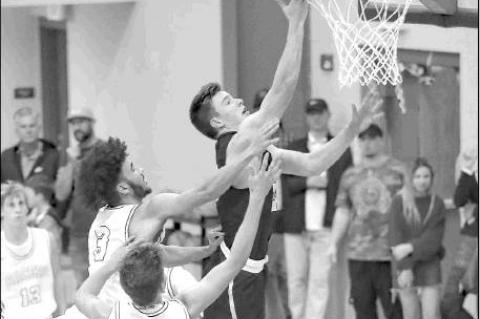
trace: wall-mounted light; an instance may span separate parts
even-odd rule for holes
[[[333,54],[321,54],[320,59],[320,65],[322,70],[325,71],[333,71],[334,67]]]

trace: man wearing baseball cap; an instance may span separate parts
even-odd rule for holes
[[[66,165],[59,169],[55,190],[56,199],[60,202],[59,212],[62,218],[66,219],[65,224],[70,225],[69,238],[69,254],[72,259],[72,265],[77,282],[77,288],[88,276],[88,233],[90,226],[94,219],[96,214],[95,210],[89,209],[87,203],[82,203],[75,191],[75,180],[79,165],[79,163],[93,146],[100,141],[95,135],[94,128],[95,118],[91,109],[83,107],[70,110],[67,119],[70,128],[77,143],[67,149],[68,161]]]
[[[348,148],[335,163],[319,175],[308,177],[285,175],[285,181],[288,197],[285,204],[284,221],[284,236],[290,310],[292,314],[292,319],[303,318],[324,318],[330,291],[329,282],[331,264],[327,251],[331,238],[331,228],[335,211],[335,201],[341,175],[352,163],[352,155]],[[327,104],[323,99],[310,99],[305,106],[306,119],[308,130],[307,136],[290,143],[288,149],[308,153],[322,148],[327,142],[333,138],[329,131],[330,112]]]

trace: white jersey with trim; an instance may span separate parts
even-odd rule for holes
[[[128,237],[128,231],[129,223],[138,205],[122,205],[115,207],[105,207],[101,208],[91,226],[88,237],[89,261],[89,273],[91,274],[100,268],[111,256],[116,250],[125,244]],[[111,304],[118,300],[123,301],[130,301],[130,299],[121,287],[118,272],[108,279],[98,296],[103,300]]]
[[[190,317],[186,307],[180,300],[173,298],[163,300],[162,304],[157,307],[147,310],[141,309],[137,307],[130,302],[116,302],[108,319],[190,319]]]
[[[188,289],[194,286],[198,283],[197,279],[187,270],[181,266],[177,266],[170,268],[164,268],[165,284],[164,294],[171,298],[176,298],[179,294]]]
[[[9,319],[39,318],[37,319],[50,318],[57,307],[54,293],[54,283],[53,272],[51,262],[51,246],[49,233],[45,229],[28,228],[27,248],[24,253],[20,253],[16,247],[21,247],[6,242],[4,230],[1,234],[1,284],[2,316]]]

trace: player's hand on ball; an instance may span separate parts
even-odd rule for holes
[[[274,159],[268,166],[268,162],[271,155],[268,153],[266,153],[263,158],[261,164],[249,177],[249,186],[251,195],[257,195],[263,197],[267,195],[271,188],[274,182],[279,178],[281,173],[280,166],[280,162],[278,159]]]

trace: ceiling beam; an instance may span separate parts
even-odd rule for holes
[[[448,15],[452,15],[456,13],[457,11],[457,0],[421,0],[422,3],[432,12],[438,14]]]
[[[15,7],[32,6],[55,5],[65,5],[88,4],[98,4],[105,3],[103,4],[111,3],[132,2],[136,2],[140,0],[1,0],[1,7]]]

